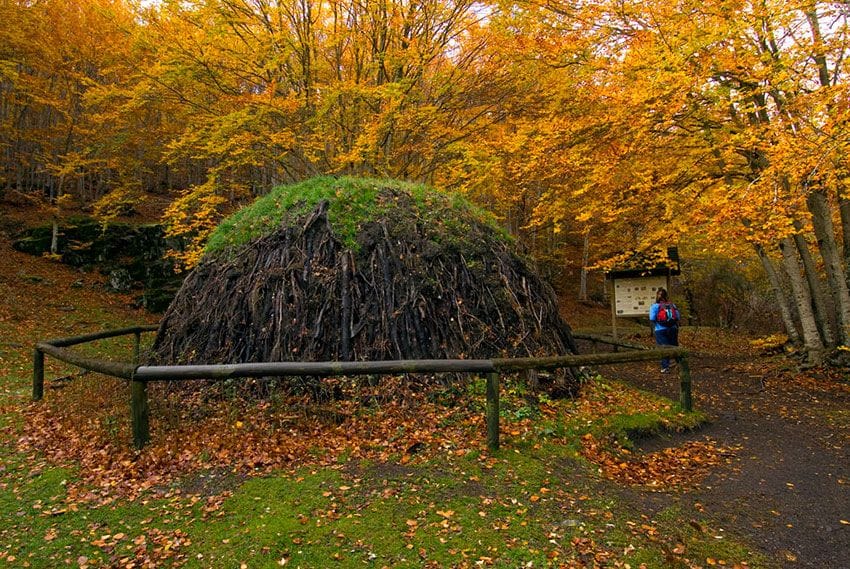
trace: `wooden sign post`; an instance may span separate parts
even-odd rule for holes
[[[612,335],[617,339],[617,317],[641,317],[648,320],[650,307],[655,302],[656,294],[659,288],[665,288],[669,293],[672,276],[680,274],[678,252],[676,248],[668,248],[668,255],[670,265],[659,265],[651,268],[637,269],[613,270],[607,274],[611,284]]]

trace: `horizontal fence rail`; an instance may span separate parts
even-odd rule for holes
[[[318,376],[361,375],[407,373],[450,373],[454,372],[485,373],[497,371],[491,360],[394,360],[390,361],[314,362],[280,362],[196,365],[154,366],[141,366],[135,372],[134,379],[139,381],[215,379],[219,380],[242,377],[283,376]]]
[[[44,374],[44,353],[48,354],[59,360],[87,370],[124,379],[132,379],[133,373],[138,365],[140,350],[140,335],[145,332],[153,332],[158,330],[159,325],[140,325],[71,337],[47,340],[37,343],[34,350],[33,365],[33,400],[39,401],[43,396]],[[84,343],[123,336],[131,334],[135,335],[133,363],[114,362],[82,356],[64,348]]]
[[[36,345],[36,350],[50,355],[59,360],[76,366],[84,369],[128,380],[132,379],[136,366],[130,363],[108,361],[85,357],[70,350],[42,342]],[[33,398],[40,399],[41,396]]]
[[[686,356],[688,352],[682,348],[661,348],[634,352],[571,355],[534,358],[506,358],[482,360],[403,360],[360,362],[276,362],[198,365],[144,366],[137,367],[132,378],[137,381],[173,381],[210,379],[219,380],[242,377],[281,376],[316,376],[359,375],[405,373],[485,373],[521,371],[531,369],[552,369],[657,360],[664,357],[674,358]]]
[[[619,347],[622,347],[634,350],[645,350],[650,348],[645,346],[626,342],[609,336],[592,333],[578,331],[574,331],[572,335],[574,339],[580,340],[591,341],[595,349],[596,344],[600,343],[614,346],[616,352]]]
[[[43,341],[42,343],[51,345],[55,347],[66,347],[94,341],[133,334],[139,334],[145,332],[154,332],[158,330],[159,325],[141,325],[87,334],[79,336],[48,340]]]
[[[44,353],[62,361],[91,371],[131,381],[131,411],[134,446],[140,449],[150,440],[147,383],[154,381],[215,380],[252,377],[371,375],[406,373],[470,373],[486,375],[486,415],[488,447],[493,451],[499,448],[499,374],[528,370],[549,370],[563,368],[579,368],[592,365],[608,365],[673,358],[679,362],[680,402],[683,410],[692,411],[691,382],[687,350],[679,347],[650,349],[640,346],[627,345],[601,337],[578,334],[574,337],[632,348],[632,352],[598,353],[544,357],[477,359],[414,360],[318,362],[268,362],[225,364],[158,366],[139,366],[140,340],[141,333],[156,331],[158,326],[138,326],[40,342],[35,345],[33,365],[33,401],[43,399],[44,371]],[[135,339],[132,363],[109,361],[86,357],[72,352],[68,347],[97,340],[116,337],[134,334]]]

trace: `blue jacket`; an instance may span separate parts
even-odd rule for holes
[[[649,320],[655,324],[654,329],[656,331],[670,328],[662,325],[656,320],[660,307],[659,303],[653,303],[650,308],[649,315]]]

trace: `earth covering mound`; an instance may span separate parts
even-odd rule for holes
[[[463,199],[419,185],[375,179],[322,177],[279,188],[225,220],[209,240],[205,256],[186,279],[163,319],[150,361],[157,364],[226,363],[273,361],[385,360],[398,359],[519,357],[575,353],[575,345],[568,326],[559,315],[554,292],[514,250],[512,239],[489,217]]]

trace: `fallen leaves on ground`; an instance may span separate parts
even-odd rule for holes
[[[130,450],[128,387],[123,382],[96,374],[70,375],[67,382],[49,382],[44,402],[30,405],[24,382],[2,388],[5,398],[0,413],[24,419],[4,426],[4,438],[24,454],[19,476],[33,476],[56,465],[73,467],[74,474],[54,503],[45,503],[39,514],[53,523],[39,538],[54,544],[63,538],[63,513],[124,500],[158,500],[150,520],[141,521],[142,529],[112,528],[95,524],[75,537],[100,553],[51,560],[69,566],[153,567],[184,564],[191,539],[176,526],[195,518],[208,519],[220,517],[227,492],[247,476],[308,465],[338,468],[348,460],[369,459],[389,464],[423,463],[437,455],[455,456],[485,450],[482,401],[448,406],[434,403],[427,392],[414,390],[405,378],[385,378],[374,398],[393,394],[387,401],[364,409],[363,396],[319,406],[306,397],[284,401],[244,401],[234,398],[205,399],[199,394],[175,391],[160,385],[150,389],[153,442],[142,453]],[[15,352],[0,353],[0,375],[25,379],[30,372],[29,350],[35,340],[88,332],[153,318],[129,307],[131,297],[107,292],[99,275],[77,271],[11,251],[4,242],[0,263],[0,281],[6,302],[0,304],[0,325],[14,332]],[[589,383],[582,398],[563,407],[559,402],[542,401],[536,411],[547,420],[579,417],[601,422],[625,409],[669,410],[669,402],[644,396],[637,391],[613,389]],[[591,454],[628,483],[652,485],[655,479],[671,485],[698,479],[696,463],[712,464],[708,445],[679,452],[679,459],[691,456],[690,464],[680,461],[678,476],[665,475],[662,465],[644,456],[645,467],[629,456],[628,468],[621,468],[622,454],[600,447]],[[563,538],[554,531],[551,538],[559,543],[546,552],[553,567],[624,566],[600,534]],[[429,527],[442,537],[460,529],[455,511],[440,507],[434,519],[405,522],[405,532]],[[502,422],[504,440],[534,436],[539,418],[516,418]],[[522,498],[530,508],[552,508],[553,493],[547,486],[531,488]],[[498,559],[495,554],[465,559],[461,566],[485,566]],[[492,518],[492,527],[508,531],[511,520]],[[714,336],[687,338],[691,344],[708,343]],[[644,536],[655,528],[647,524],[633,530]],[[7,552],[0,552],[0,560],[12,563],[17,560]],[[56,363],[48,360],[48,378],[56,375]],[[484,505],[478,515],[490,521],[489,509]],[[554,493],[575,508],[559,488]],[[506,534],[507,543],[524,547]],[[170,519],[171,528],[158,523]],[[427,552],[417,552],[424,563]],[[482,451],[483,461],[493,460]],[[328,520],[338,513],[325,512]],[[661,452],[657,461],[669,459]],[[578,505],[588,497],[576,497]]]
[[[637,455],[615,443],[603,443],[590,434],[586,434],[582,440],[582,455],[599,466],[603,474],[608,478],[621,483],[667,489],[682,486],[694,486],[704,479],[714,468],[732,461],[740,447],[720,447],[714,440],[690,441],[678,446],[663,449],[659,451]]]
[[[69,501],[107,503],[119,497],[134,499],[149,489],[162,487],[193,472],[224,470],[234,475],[248,476],[294,465],[332,465],[346,459],[398,460],[401,464],[423,460],[438,453],[463,453],[484,448],[483,421],[480,410],[462,406],[447,407],[427,401],[427,392],[413,390],[405,377],[385,378],[379,388],[399,398],[363,412],[359,398],[333,402],[333,409],[311,403],[308,397],[297,397],[280,404],[248,399],[205,400],[204,392],[171,391],[163,385],[151,386],[152,415],[152,441],[141,453],[131,449],[126,385],[111,378],[85,376],[56,392],[50,392],[42,403],[25,405],[21,411],[26,420],[16,440],[20,453],[42,453],[50,463],[80,465],[80,480],[68,484]],[[193,489],[203,494],[211,491],[202,485]]]

